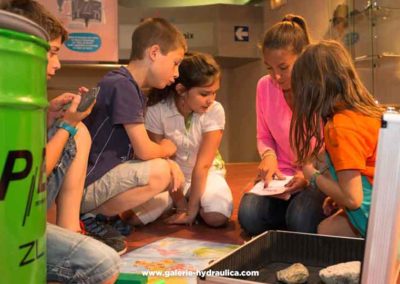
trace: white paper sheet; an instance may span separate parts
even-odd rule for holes
[[[284,180],[277,180],[275,179],[271,181],[268,185],[268,187],[264,187],[264,181],[260,181],[256,184],[254,186],[249,192],[255,194],[265,196],[271,196],[280,194],[285,193],[286,189],[285,185],[294,177],[292,176],[286,176]],[[289,199],[291,194],[287,193],[289,194],[285,195],[283,199]]]

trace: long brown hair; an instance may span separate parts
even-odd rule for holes
[[[194,87],[200,87],[209,85],[219,79],[221,71],[219,66],[211,55],[203,53],[187,53],[179,66],[179,76],[173,84],[161,90],[157,89],[151,89],[148,98],[148,106],[154,105],[170,96],[177,95],[176,86],[177,84],[181,84],[188,90]]]
[[[288,14],[281,20],[283,21],[277,23],[265,32],[261,48],[263,52],[266,49],[288,49],[292,50],[296,54],[300,54],[306,45],[307,46],[310,42],[310,37],[308,31],[307,25],[305,19],[298,15]]]
[[[300,164],[316,157],[323,146],[323,126],[335,113],[346,109],[353,110],[368,116],[379,118],[384,110],[376,103],[374,98],[368,91],[361,81],[356,71],[350,56],[344,47],[339,43],[335,41],[321,41],[320,43],[309,45],[299,57],[295,63],[292,72],[293,112],[290,130],[290,142],[297,154],[298,160]],[[315,138],[315,145],[313,149],[311,141]]]

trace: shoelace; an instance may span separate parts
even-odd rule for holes
[[[83,222],[84,226],[84,230],[90,234],[91,234],[102,237],[107,233],[107,231],[104,225],[96,220],[95,217],[87,216],[80,221]]]
[[[120,233],[125,236],[129,235],[132,231],[134,227],[122,221],[119,216],[109,217],[105,216],[101,214],[97,214],[99,215],[96,215],[96,220],[100,222],[106,223],[111,226]]]
[[[78,233],[82,234],[83,235],[87,235],[88,233],[85,229],[85,223],[84,225],[83,221],[80,220],[79,223],[80,221],[80,229],[81,229]]]

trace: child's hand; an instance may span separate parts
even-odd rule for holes
[[[67,110],[65,110],[65,112],[62,118],[64,121],[73,126],[77,126],[76,125],[90,114],[94,106],[96,101],[94,101],[86,111],[82,112],[77,111],[77,108],[81,100],[81,96],[80,95],[70,94],[74,96],[73,97],[71,104]]]
[[[179,188],[182,188],[184,184],[185,178],[179,166],[175,161],[169,160],[168,159],[169,166],[170,164],[171,178],[171,184],[170,189],[172,192],[176,192]]]
[[[162,139],[159,144],[162,146],[164,153],[164,157],[168,158],[174,155],[177,149],[176,145],[170,140],[168,139]]]
[[[47,126],[49,127],[54,124],[55,121],[63,116],[64,112],[63,107],[67,104],[73,100],[74,94],[69,93],[65,93],[63,94],[58,96],[50,101],[49,104],[47,111]]]
[[[330,216],[334,213],[339,209],[339,207],[335,201],[330,197],[326,197],[323,204],[323,211],[326,216]]]
[[[265,184],[266,188],[267,187],[269,183],[274,177],[278,179],[284,179],[284,178],[283,174],[279,171],[278,166],[277,159],[275,155],[266,155],[259,165],[258,168],[259,173],[258,174],[259,177],[264,180]]]
[[[286,189],[285,193],[290,193],[292,194],[305,188],[308,184],[307,180],[304,179],[303,175],[296,175],[285,185]]]
[[[196,217],[196,215],[190,214],[187,212],[178,212],[164,220],[168,224],[182,224],[191,226],[193,223]]]
[[[83,86],[82,86],[78,88],[78,94],[81,95],[82,95],[88,92],[89,90],[89,89]]]
[[[181,211],[176,213],[172,216],[166,219],[167,224],[181,224],[192,225],[199,211],[199,204],[190,204],[190,200],[189,202],[188,211]]]

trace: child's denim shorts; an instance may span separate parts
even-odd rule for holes
[[[69,137],[69,138],[65,146],[60,158],[52,172],[49,176],[47,180],[47,208],[49,209],[56,198],[60,190],[63,183],[64,177],[72,162],[75,157],[76,153],[76,143],[73,137]],[[49,129],[48,134],[48,140],[55,135],[57,128],[54,123],[53,126]]]

